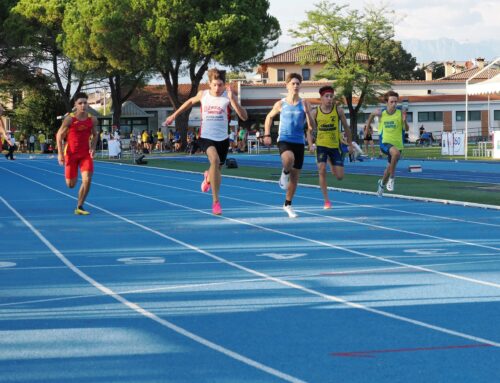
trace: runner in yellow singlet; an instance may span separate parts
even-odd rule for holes
[[[334,88],[331,86],[324,86],[319,89],[321,103],[317,108],[312,111],[312,116],[316,122],[317,127],[316,148],[316,153],[319,178],[319,183],[324,199],[324,209],[331,209],[332,206],[328,196],[326,173],[326,164],[328,161],[332,173],[338,180],[342,180],[344,176],[344,153],[342,153],[340,146],[340,142],[342,135],[340,131],[339,121],[341,121],[347,135],[349,146],[351,143],[351,132],[344,113],[343,109],[338,107],[334,100]]]
[[[384,173],[383,178],[378,180],[377,192],[378,196],[383,196],[384,185],[388,191],[394,191],[395,175],[396,166],[401,156],[401,153],[404,147],[403,142],[404,133],[410,129],[406,120],[406,113],[397,108],[399,94],[391,90],[384,95],[384,99],[386,103],[386,107],[381,111],[378,109],[371,114],[367,122],[368,127],[377,115],[379,118],[379,142],[381,151],[388,156],[388,163]]]

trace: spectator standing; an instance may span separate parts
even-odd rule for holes
[[[160,127],[157,132],[157,150],[160,150],[158,151],[163,152],[164,148],[164,136],[162,131]]]
[[[41,131],[39,131],[38,134],[38,141],[40,145],[40,149],[42,154],[46,152],[47,149],[46,138],[45,134]]]
[[[372,160],[375,156],[375,153],[373,137],[373,130],[371,126],[371,125],[366,124],[364,125],[363,134],[364,148],[366,152],[367,155],[369,155],[369,146],[371,149],[371,156]]]
[[[28,143],[28,152],[30,153],[34,153],[35,149],[35,143],[36,139],[34,134],[32,134],[29,136]]]
[[[240,127],[238,134],[238,152],[244,152],[245,150],[247,139],[247,129],[244,127]]]
[[[14,134],[7,132],[8,137],[7,140],[8,144],[9,142],[8,153],[5,155],[6,159],[14,160],[15,159],[13,153],[14,155],[15,150],[17,150],[16,140],[15,139]]]

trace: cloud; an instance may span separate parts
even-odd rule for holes
[[[500,11],[500,2],[496,0],[478,0],[473,2],[469,0],[400,0],[391,2],[358,0],[344,1],[340,0],[336,4],[348,4],[349,8],[361,10],[369,4],[374,7],[382,8],[384,4],[390,9],[394,9],[399,16],[404,16],[403,20],[395,26],[397,40],[410,39],[429,39],[450,38],[462,42],[477,42],[491,40],[500,40],[500,30],[498,18]],[[288,30],[297,26],[300,21],[305,20],[307,11],[314,9],[314,6],[319,0],[312,3],[301,0],[270,0],[270,13],[280,20],[283,34],[280,41],[289,43],[293,39],[288,35]]]

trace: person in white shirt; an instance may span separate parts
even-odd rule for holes
[[[176,117],[192,107],[194,104],[201,103],[202,112],[199,144],[201,148],[206,154],[210,164],[209,170],[204,172],[204,179],[201,185],[201,190],[206,193],[212,188],[212,210],[213,214],[218,215],[222,214],[219,198],[219,193],[221,181],[221,168],[226,159],[229,147],[229,139],[228,134],[230,118],[230,105],[242,121],[246,121],[248,117],[246,110],[240,105],[230,87],[225,84],[225,72],[212,67],[208,72],[209,84],[209,90],[199,91],[196,96],[189,99],[171,115],[167,118],[165,122],[167,126],[173,123]]]

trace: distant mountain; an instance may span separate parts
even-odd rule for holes
[[[486,59],[486,61],[490,61],[500,56],[500,40],[489,40],[477,43],[461,43],[455,40],[446,38],[432,40],[422,40],[412,39],[402,40],[403,47],[416,58],[418,63],[428,63],[432,61],[465,61],[481,57]]]

